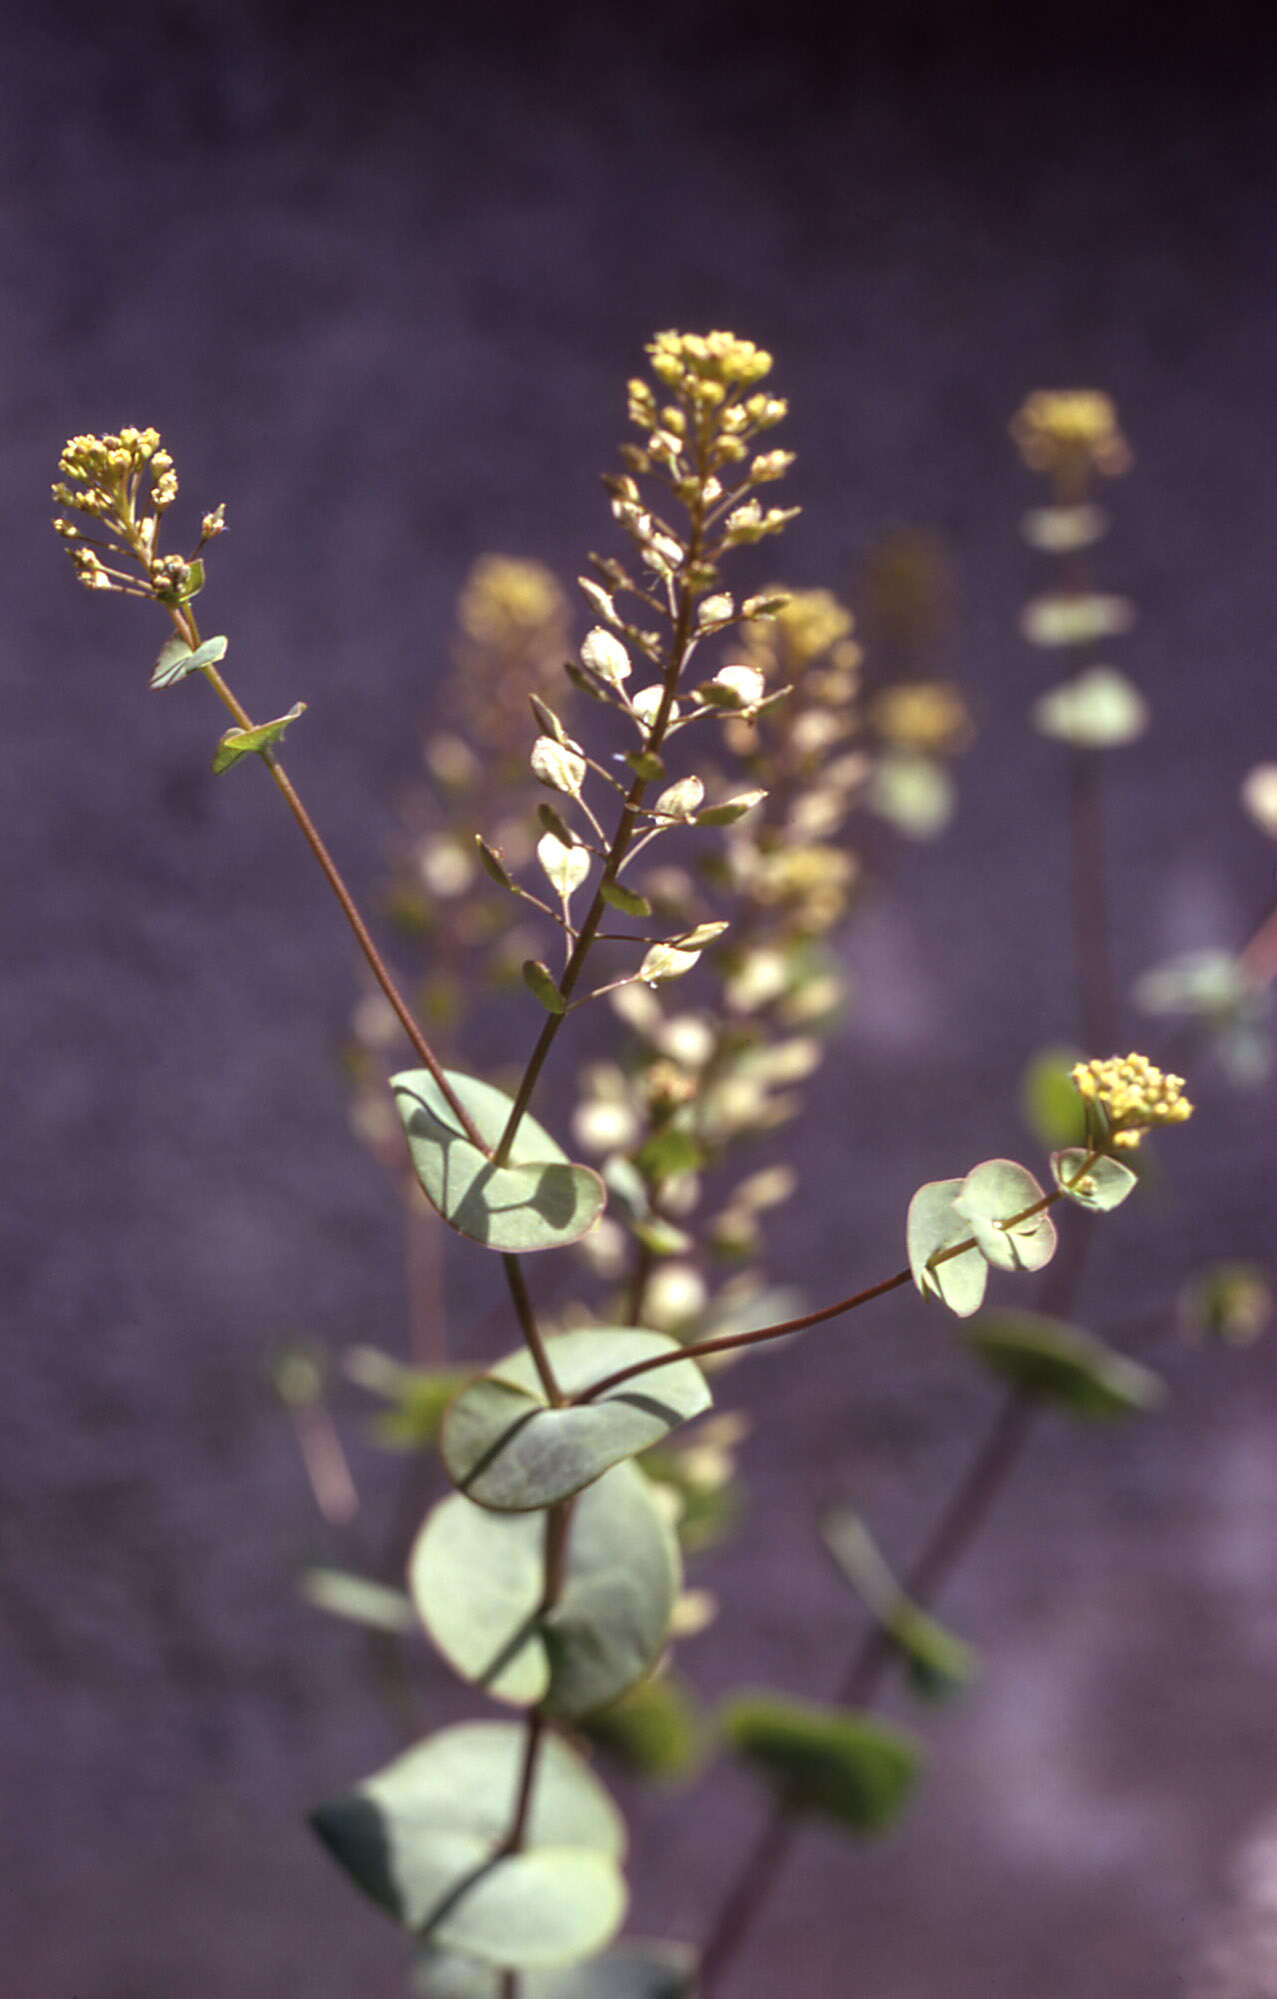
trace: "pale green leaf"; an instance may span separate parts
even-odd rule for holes
[[[589,875],[592,863],[589,851],[580,843],[565,842],[555,833],[547,831],[538,841],[536,850],[538,861],[556,893],[562,900],[568,901]]]
[[[942,832],[952,816],[955,800],[954,785],[944,766],[935,759],[915,751],[892,749],[883,751],[875,761],[866,795],[868,806],[908,838],[929,840]]]
[[[562,1588],[555,1607],[543,1612],[545,1523],[541,1514],[493,1513],[457,1494],[434,1507],[409,1557],[409,1587],[427,1632],[460,1674],[498,1698],[524,1705],[543,1703],[547,1712],[574,1720],[610,1704],[651,1670],[664,1646],[681,1573],[675,1538],[642,1474],[630,1464],[619,1464],[580,1494],[574,1507]]]
[[[1044,1190],[1029,1171],[1012,1160],[994,1159],[982,1162],[968,1173],[954,1199],[955,1213],[967,1222],[982,1254],[993,1267],[1009,1271],[1042,1269],[1055,1253],[1058,1235],[1049,1212],[1043,1209],[1008,1228],[1007,1222],[1044,1198]]]
[[[631,1224],[634,1234],[649,1252],[658,1257],[685,1255],[694,1248],[694,1239],[690,1234],[664,1217],[658,1215]]]
[[[734,823],[765,800],[767,794],[765,790],[756,789],[734,795],[716,805],[701,808],[696,815],[696,824],[714,826]]]
[[[923,1184],[911,1199],[907,1219],[907,1253],[915,1285],[924,1298],[937,1297],[959,1317],[968,1317],[980,1308],[987,1284],[988,1264],[976,1247],[937,1262],[940,1253],[972,1239],[973,1231],[967,1219],[956,1212],[954,1202],[964,1183],[957,1178]]]
[[[1137,688],[1123,675],[1110,667],[1096,666],[1047,692],[1032,706],[1031,719],[1039,734],[1083,748],[1099,749],[1123,746],[1137,739],[1148,728],[1149,708]]]
[[[691,1999],[695,1982],[696,1955],[688,1946],[629,1939],[603,1955],[565,1969],[525,1972],[520,1979],[520,1999]],[[501,1973],[472,1960],[428,1948],[419,1960],[415,1975],[415,1988],[420,1999],[501,1999]]]
[[[686,822],[693,819],[704,798],[704,786],[700,778],[694,775],[689,775],[671,785],[656,798],[653,809],[658,816]]]
[[[526,960],[522,967],[522,977],[527,988],[549,1014],[559,1016],[566,1011],[567,1003],[548,967],[542,961]]]
[[[489,846],[480,835],[475,834],[475,842],[481,864],[488,875],[497,885],[512,892],[516,885],[503,864],[501,850]]]
[[[694,968],[700,956],[699,950],[681,949],[670,943],[658,943],[651,946],[645,955],[638,972],[639,979],[649,983],[669,980],[683,976]]]
[[[522,1775],[526,1731],[520,1724],[469,1723],[436,1734],[312,1814],[312,1825],[325,1845],[361,1888],[406,1926],[442,1946],[499,1966],[548,1966],[588,1957],[606,1944],[623,1917],[625,1893],[618,1865],[624,1850],[624,1826],[606,1793],[568,1746],[552,1734],[542,1739],[521,1853],[500,1852],[514,1814]]]
[[[1045,595],[1027,604],[1021,618],[1021,629],[1028,642],[1045,647],[1080,645],[1127,631],[1135,620],[1134,605],[1122,597],[1098,594]]]
[[[1120,1205],[1138,1183],[1137,1175],[1119,1160],[1108,1155],[1087,1162],[1090,1156],[1084,1147],[1075,1147],[1051,1153],[1051,1167],[1056,1183],[1068,1199],[1094,1212],[1108,1212]]]
[[[685,951],[700,950],[715,941],[727,931],[729,924],[725,919],[702,922],[691,931],[681,935],[674,941],[679,949]]]
[[[501,1253],[526,1253],[575,1242],[595,1221],[606,1203],[601,1176],[586,1166],[572,1163],[534,1118],[525,1115],[518,1128],[509,1165],[498,1168],[470,1142],[428,1070],[414,1070],[390,1078],[396,1104],[405,1127],[414,1170],[431,1204],[458,1233]],[[503,1133],[513,1102],[503,1091],[459,1072],[448,1072],[448,1081],[487,1145],[495,1146]]]
[[[607,881],[600,884],[600,894],[606,904],[632,917],[639,918],[650,916],[652,912],[651,904],[645,896],[615,881]]]
[[[501,1511],[529,1511],[545,1507],[583,1488],[613,1465],[639,1453],[710,1406],[710,1392],[694,1361],[671,1362],[578,1407],[549,1408],[529,1353],[522,1348],[465,1388],[448,1410],[441,1438],[441,1454],[453,1484],[481,1505]],[[546,1346],[556,1380],[565,1396],[575,1395],[631,1363],[678,1350],[678,1343],[659,1332],[610,1328],[583,1328],[551,1338]]]
[[[402,1591],[365,1577],[332,1567],[314,1565],[302,1571],[298,1584],[301,1595],[316,1608],[371,1628],[395,1634],[411,1630],[413,1623],[412,1604]]]
[[[571,796],[578,796],[586,776],[587,764],[579,747],[566,741],[558,743],[553,736],[542,735],[535,741],[530,759],[533,775],[547,787]]]
[[[1034,1313],[988,1313],[963,1333],[973,1350],[991,1370],[1023,1392],[1054,1403],[1081,1417],[1102,1419],[1146,1411],[1159,1404],[1165,1392],[1160,1378],[1090,1335],[1060,1321]]]
[[[190,648],[184,639],[174,635],[167,640],[156,660],[150,679],[150,687],[157,691],[174,685],[192,672],[217,663],[226,655],[229,641],[224,635],[210,638],[194,649]]]
[[[211,770],[218,775],[249,755],[262,753],[272,748],[283,736],[288,726],[305,712],[306,704],[298,701],[285,715],[249,729],[233,728],[225,732],[220,739],[212,760]]]
[[[1063,554],[1076,552],[1099,541],[1108,529],[1108,516],[1100,507],[1089,503],[1072,505],[1053,505],[1030,510],[1022,517],[1021,530],[1029,545],[1043,552]]]
[[[580,649],[581,663],[591,672],[610,686],[619,687],[623,681],[630,677],[632,665],[628,652],[619,639],[602,627],[595,627],[587,635]]]

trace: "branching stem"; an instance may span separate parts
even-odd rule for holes
[[[602,891],[616,881],[639,820],[649,780],[636,774],[627,793],[595,893],[559,983],[563,998],[570,1002],[608,906]],[[668,729],[679,678],[695,640],[692,623],[696,595],[690,581],[679,583],[678,605],[663,673],[661,699],[644,742],[645,751],[657,755]],[[529,1059],[504,1130],[492,1157],[498,1167],[506,1163],[516,1134],[566,1013],[548,1015]],[[694,570],[701,552],[702,508],[697,501],[692,515],[683,572]]]
[[[572,1406],[588,1403],[635,1378],[662,1367],[781,1338],[843,1315],[910,1282],[911,1272],[908,1267],[875,1284],[831,1304],[783,1322],[745,1332],[715,1336],[636,1361],[593,1384],[570,1399]],[[1064,1196],[1057,1187],[1000,1224],[1007,1232],[1055,1204]],[[933,1267],[977,1248],[974,1236],[938,1252],[927,1267]],[[1101,1155],[1091,1151],[1076,1171],[1074,1182],[1082,1179]]]

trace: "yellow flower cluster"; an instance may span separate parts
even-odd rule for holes
[[[69,439],[60,456],[58,469],[64,476],[51,487],[57,504],[100,523],[106,539],[85,536],[81,524],[61,514],[53,519],[54,530],[66,543],[78,580],[88,588],[118,591],[175,605],[191,593],[193,558],[157,555],[157,545],[162,516],[178,495],[178,480],[171,454],[162,448],[160,434],[154,429],[129,426],[116,433],[78,435]],[[204,517],[199,548],[224,529],[224,509],[219,507]],[[110,565],[120,559],[141,569],[142,577]],[[103,550],[111,560],[105,563],[96,550]]]
[[[529,641],[544,641],[548,629],[554,632],[553,651],[558,652],[565,645],[568,608],[564,594],[553,574],[540,562],[494,554],[479,557],[467,577],[458,604],[458,623],[467,637],[479,644],[513,651]]]
[[[653,372],[667,387],[695,398],[721,403],[727,390],[752,387],[770,373],[773,363],[771,353],[727,331],[714,331],[705,336],[668,331],[657,334],[647,347]],[[704,396],[705,384],[721,392]]]
[[[796,510],[761,508],[755,499],[733,507],[753,486],[781,479],[793,462],[793,454],[782,449],[751,453],[753,440],[787,416],[787,402],[756,388],[773,367],[770,353],[724,330],[702,335],[669,331],[656,335],[647,348],[652,371],[668,402],[647,381],[637,377],[628,384],[629,419],[646,434],[643,446],[626,445],[621,451],[630,473],[661,476],[691,513],[713,508],[726,515],[716,554],[729,547],[751,544],[781,529]],[[681,542],[638,504],[637,493],[621,481],[613,510],[649,560],[654,551],[662,560],[652,564],[666,574],[677,568],[684,553]],[[712,581],[712,557],[701,580],[707,588]]]
[[[1088,1105],[1095,1104],[1103,1111],[1107,1122],[1109,1140],[1115,1147],[1132,1148],[1138,1145],[1143,1130],[1183,1122],[1191,1115],[1193,1107],[1183,1095],[1183,1078],[1162,1072],[1143,1055],[1132,1053],[1124,1058],[1116,1056],[1077,1064],[1071,1072],[1073,1082]]]
[[[551,570],[534,560],[487,553],[473,563],[458,601],[459,638],[454,651],[454,713],[471,748],[487,756],[523,759],[529,692],[558,698],[564,658],[569,648],[570,606]],[[503,767],[501,782],[513,781]]]
[[[1097,390],[1037,390],[1029,395],[1011,422],[1011,434],[1028,468],[1064,476],[1076,484],[1090,468],[1110,477],[1127,471],[1133,456],[1119,426],[1115,405],[1109,396]]]
[[[759,851],[741,866],[744,884],[756,904],[763,909],[783,910],[785,922],[796,933],[816,936],[832,928],[842,915],[859,872],[859,858],[847,850],[824,843],[788,844],[766,851]]]
[[[135,504],[144,473],[149,469],[151,485],[149,507],[161,513],[177,495],[178,486],[171,455],[162,449],[158,431],[127,426],[119,434],[79,435],[68,440],[58,462],[66,481],[84,482],[78,489],[62,481],[52,486],[53,497],[61,504],[118,525],[122,530],[133,525]],[[65,535],[67,523],[57,529]]]
[[[854,624],[852,613],[827,589],[811,589],[787,593],[777,584],[761,594],[771,602],[785,596],[784,606],[765,621],[750,621],[742,635],[751,662],[767,676],[793,680],[822,655],[829,654],[832,665],[847,672],[858,666],[861,657],[860,648],[849,638]]]
[[[951,683],[940,681],[903,682],[880,691],[870,708],[870,721],[882,739],[900,748],[927,754],[951,754],[969,745],[973,732],[969,712],[958,690]]]

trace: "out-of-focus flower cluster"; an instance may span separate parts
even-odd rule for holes
[[[1076,497],[1084,488],[1090,471],[1113,477],[1128,471],[1133,456],[1119,425],[1115,406],[1109,395],[1090,389],[1036,390],[1029,395],[1011,420],[1011,434],[1028,468],[1053,475],[1060,499]]]
[[[659,1329],[699,1335],[725,1323],[739,1328],[785,1306],[768,1291],[762,1263],[765,1215],[789,1199],[797,1183],[791,1165],[753,1166],[723,1192],[717,1170],[744,1142],[762,1140],[801,1110],[801,1088],[823,1060],[823,1034],[843,1000],[843,982],[823,941],[845,916],[859,876],[859,859],[843,838],[845,822],[862,798],[873,766],[860,708],[861,656],[848,609],[826,590],[787,592],[777,587],[764,593],[773,614],[742,626],[731,666],[755,699],[753,711],[726,715],[719,740],[735,772],[722,783],[747,778],[757,805],[725,828],[722,847],[699,855],[699,866],[650,868],[635,884],[666,919],[692,924],[722,895],[732,915],[730,931],[704,961],[700,1006],[679,1008],[661,992],[628,985],[612,999],[631,1036],[621,1060],[587,1068],[573,1129],[578,1146],[599,1156],[612,1195],[609,1218],[581,1248],[603,1276],[617,1284],[619,1310]]]
[[[421,951],[425,966],[414,994],[423,1016],[436,1029],[456,1029],[466,1006],[476,1006],[485,990],[510,986],[536,939],[528,928],[512,921],[509,907],[487,892],[473,832],[482,823],[515,867],[531,863],[537,842],[536,785],[527,769],[528,694],[560,686],[569,625],[569,600],[551,572],[538,562],[493,554],[476,561],[460,593],[451,669],[437,705],[442,721],[423,740],[423,758],[428,783],[406,801],[382,900],[404,941]],[[353,1110],[357,1131],[391,1162],[402,1162],[402,1132],[384,1087],[385,1054],[395,1045],[398,1028],[382,996],[369,992],[353,1013],[347,1061],[357,1088]]]
[[[950,555],[936,536],[917,529],[895,528],[880,536],[863,564],[861,583],[868,646],[877,685],[866,704],[866,718],[875,753],[865,805],[910,839],[931,839],[945,829],[956,806],[956,789],[948,765],[975,740],[971,716],[958,687],[937,672],[953,620],[954,587]]]

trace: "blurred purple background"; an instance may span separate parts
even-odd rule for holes
[[[225,498],[234,530],[215,551],[204,626],[232,634],[237,685],[262,715],[308,701],[287,760],[357,890],[372,885],[471,560],[487,548],[540,557],[568,578],[608,532],[596,481],[624,430],[621,387],[655,328],[727,326],[775,348],[804,509],[777,564],[793,582],[847,588],[873,535],[895,520],[938,529],[960,563],[963,611],[950,656],[982,723],[951,833],[906,855],[853,930],[858,1002],[823,1077],[778,1269],[819,1297],[895,1268],[911,1189],[993,1152],[1026,1152],[1013,1097],[1026,1054],[1074,1031],[1059,757],[1022,720],[1045,671],[1016,636],[1017,608],[1041,575],[1014,532],[1028,493],[1005,424],[1029,387],[1082,381],[1112,392],[1138,456],[1099,567],[1143,612],[1120,658],[1153,702],[1152,732],[1114,760],[1109,816],[1120,981],[1180,948],[1241,943],[1273,895],[1273,852],[1236,808],[1242,772],[1276,750],[1272,90],[1238,18],[1204,48],[1107,17],[983,29],[918,8],[822,32],[802,10],[708,8],[611,27],[591,16],[429,18],[192,4],[28,15],[10,32],[1,91],[5,523],[7,1042],[11,1056],[0,1245],[12,1308],[1,1416],[0,1985],[16,1999],[333,1999],[403,1990],[401,1940],[339,1881],[301,1823],[306,1805],[385,1758],[395,1743],[357,1638],[296,1602],[290,1577],[321,1536],[263,1358],[281,1334],[401,1344],[398,1218],[373,1164],[349,1137],[334,1053],[356,985],[352,949],[299,840],[256,772],[207,775],[219,719],[198,689],[152,699],[144,679],[161,634],[145,608],[81,595],[46,524],[48,480],[68,432],[153,422],[176,452],[190,517]],[[932,1774],[902,1831],[870,1852],[808,1834],[730,1990],[909,1999],[1273,1999],[1277,1959],[1234,1986],[1204,1983],[1202,1953],[1229,1909],[1240,1854],[1277,1812],[1277,1386],[1272,1349],[1196,1354],[1166,1336],[1149,1349],[1174,1391],[1164,1415],[1116,1434],[1047,1423],[944,1609],[988,1654],[982,1683],[959,1708],[927,1718]],[[746,1457],[753,1502],[747,1534],[702,1573],[726,1609],[686,1662],[705,1690],[769,1676],[817,1699],[835,1685],[858,1626],[813,1544],[814,1507],[835,1492],[864,1501],[890,1553],[905,1558],[965,1462],[996,1399],[953,1355],[946,1324],[901,1296],[778,1365],[760,1357],[723,1389],[769,1418]],[[1192,1080],[1201,1114],[1165,1151],[1172,1184],[1097,1233],[1081,1316],[1096,1326],[1168,1300],[1195,1259],[1272,1256],[1272,1090],[1239,1097],[1210,1069]],[[696,1938],[754,1820],[751,1794],[721,1774],[705,1799],[647,1801],[638,1816],[636,1926]],[[493,1310],[498,1273],[458,1255],[448,1278],[457,1317]],[[441,1674],[422,1662],[429,1711],[452,1712]],[[360,1455],[375,1510],[389,1473]]]

